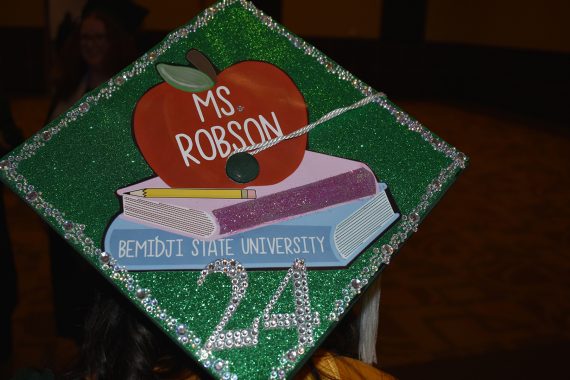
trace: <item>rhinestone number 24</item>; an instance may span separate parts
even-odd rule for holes
[[[263,314],[263,329],[289,329],[296,328],[298,335],[298,342],[300,346],[313,345],[313,328],[320,323],[319,314],[311,311],[306,269],[304,261],[297,259],[290,268],[274,294],[264,309]],[[198,280],[198,285],[202,286],[209,273],[223,273],[230,278],[232,285],[232,294],[228,305],[214,331],[203,347],[208,351],[254,346],[258,344],[259,325],[260,317],[255,317],[250,328],[227,331],[223,330],[236,311],[246,292],[248,285],[248,276],[244,267],[238,261],[225,259],[212,262],[203,270]],[[295,313],[271,314],[273,308],[281,296],[291,279],[293,279],[293,291],[295,302]]]

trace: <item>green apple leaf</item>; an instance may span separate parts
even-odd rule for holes
[[[210,77],[201,71],[187,66],[179,66],[160,63],[156,65],[156,67],[158,72],[165,81],[172,86],[183,91],[190,92],[199,92],[207,90],[213,87],[215,83]]]

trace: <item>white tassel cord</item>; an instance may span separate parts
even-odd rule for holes
[[[349,106],[338,108],[328,113],[316,121],[305,126],[287,135],[281,136],[256,144],[248,146],[235,150],[232,154],[244,152],[254,155],[283,141],[300,136],[308,132],[317,126],[338,116],[348,111],[359,108],[385,96],[384,94],[379,93],[377,94],[371,95]]]
[[[380,278],[378,278],[366,292],[363,296],[363,302],[360,317],[359,340],[359,359],[368,364],[377,364],[377,356],[376,351],[378,331],[380,298],[381,294]]]

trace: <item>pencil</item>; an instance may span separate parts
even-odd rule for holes
[[[256,191],[251,189],[202,189],[180,188],[146,188],[129,192],[128,194],[148,198],[197,198],[220,199],[256,199]]]

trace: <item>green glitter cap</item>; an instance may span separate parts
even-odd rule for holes
[[[106,250],[106,236],[110,225],[123,210],[117,194],[118,190],[157,175],[160,171],[141,152],[141,146],[133,136],[133,115],[139,101],[153,88],[167,82],[176,92],[192,94],[210,91],[225,69],[238,63],[251,61],[269,63],[284,72],[299,90],[308,114],[307,123],[314,122],[331,111],[378,93],[310,45],[285,29],[248,2],[225,0],[207,9],[188,24],[172,32],[164,40],[107,82],[86,95],[70,109],[0,161],[0,178],[159,327],[217,379],[291,378],[350,308],[362,292],[380,273],[467,164],[466,156],[433,134],[381,95],[370,104],[348,112],[318,126],[308,134],[309,151],[363,163],[387,188],[401,218],[365,244],[350,261],[333,269],[310,265],[310,261],[291,254],[288,266],[257,265],[254,271],[240,261],[239,251],[229,258],[208,252],[211,263],[200,269],[175,270],[171,268],[140,271],[123,263],[121,255]],[[195,69],[188,67],[188,51],[200,51],[218,69],[210,71],[204,61],[194,63]],[[230,113],[228,104],[222,104],[218,110],[221,119]],[[156,112],[167,118],[172,116],[158,106]],[[162,224],[166,232],[174,234],[176,228]]]

